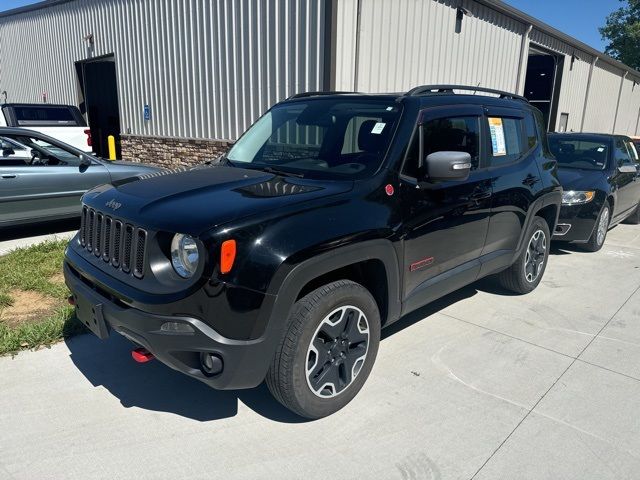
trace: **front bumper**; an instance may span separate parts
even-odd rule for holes
[[[596,201],[581,205],[563,205],[560,210],[559,218],[553,235],[552,240],[582,243],[587,242],[591,236],[594,230],[600,210],[600,206]]]
[[[65,261],[64,270],[65,281],[74,298],[79,317],[101,338],[108,337],[112,329],[135,343],[146,348],[158,359],[170,367],[218,389],[231,389],[252,388],[261,383],[265,376],[276,347],[277,339],[272,333],[253,340],[238,340],[226,338],[199,319],[186,316],[166,315],[146,312],[127,305],[108,293],[107,289],[84,276]],[[212,353],[222,359],[223,367],[221,372],[213,376],[206,375],[200,367],[200,352]],[[164,331],[160,328],[166,321],[189,325],[193,332]]]

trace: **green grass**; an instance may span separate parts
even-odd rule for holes
[[[9,306],[14,302],[9,293],[13,290],[35,291],[54,300],[54,306],[49,313],[39,320],[13,326],[0,321],[0,355],[11,353],[27,348],[34,348],[52,343],[85,331],[83,326],[75,317],[73,309],[66,302],[69,293],[64,283],[51,281],[51,277],[61,273],[66,241],[50,241],[30,247],[16,250],[0,258],[0,310]]]

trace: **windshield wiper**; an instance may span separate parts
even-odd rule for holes
[[[293,177],[300,178],[304,178],[304,174],[300,173],[294,173],[289,171],[278,169],[270,166],[260,167],[261,170],[266,172],[271,173],[278,175]]]

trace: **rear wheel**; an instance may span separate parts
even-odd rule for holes
[[[608,201],[606,201],[599,215],[594,229],[587,243],[582,245],[582,249],[592,252],[596,252],[601,249],[605,242],[610,222],[610,216],[611,210]]]
[[[547,222],[540,217],[535,217],[526,235],[527,243],[525,249],[513,264],[513,265],[506,270],[498,274],[498,279],[503,287],[516,293],[523,294],[529,293],[537,287],[541,280],[545,271],[549,253],[549,245],[550,237],[549,228]]]
[[[297,414],[312,419],[330,415],[343,407],[352,400],[362,387],[370,373],[376,358],[380,337],[380,315],[375,300],[363,286],[351,281],[341,280],[316,289],[298,301],[292,309],[286,334],[279,345],[266,378],[267,386],[278,401]]]

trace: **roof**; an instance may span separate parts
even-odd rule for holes
[[[473,0],[479,3],[508,16],[526,25],[531,25],[542,32],[558,39],[613,66],[630,72],[640,78],[640,72],[578,40],[543,22],[500,0]],[[34,4],[5,11],[0,13],[0,18],[7,17],[23,13],[35,11],[61,4],[68,3],[76,0],[45,0]]]

